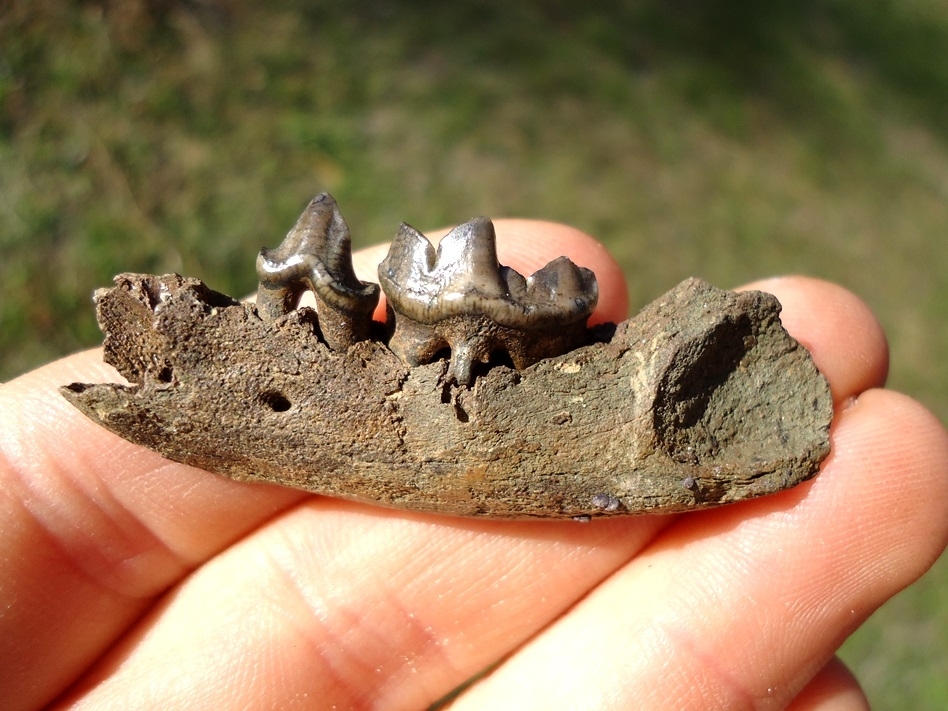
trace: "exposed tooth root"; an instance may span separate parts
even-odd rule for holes
[[[497,260],[494,228],[489,219],[480,216],[456,228],[441,241],[437,253],[425,236],[404,224],[393,241],[390,251],[379,267],[379,278],[389,306],[389,319],[395,323],[390,349],[412,366],[429,362],[446,346],[452,351],[448,379],[462,386],[471,384],[475,363],[487,363],[496,352],[506,352],[516,368],[525,368],[541,359],[564,353],[585,343],[586,323],[598,300],[598,286],[593,273],[560,256],[527,279],[509,267],[501,266]]]
[[[311,290],[316,298],[320,329],[327,344],[334,350],[342,350],[357,342],[368,339],[373,312],[379,300],[379,286],[356,279],[352,263],[351,242],[348,228],[333,198],[323,192],[311,201],[299,219],[277,249],[262,249],[257,259],[258,288],[257,303],[259,315],[268,320],[275,319],[297,308],[303,292]]]

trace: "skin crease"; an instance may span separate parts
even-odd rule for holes
[[[842,640],[879,605],[921,575],[944,549],[948,535],[948,433],[934,417],[911,399],[883,389],[887,366],[886,342],[870,310],[843,288],[799,276],[756,283],[782,300],[784,325],[809,348],[832,388],[837,407],[832,453],[818,478],[785,493],[695,514],[617,519],[590,523],[477,521],[385,510],[263,485],[241,484],[163,459],[97,427],[63,401],[55,387],[73,381],[116,381],[96,350],[66,358],[0,386],[0,695],[7,709],[52,708],[424,708],[488,668],[492,669],[451,702],[454,708],[865,709],[858,683],[832,655]],[[597,242],[569,227],[523,220],[497,220],[499,259],[527,275],[562,253],[597,272],[601,295],[596,320],[622,320],[627,309],[621,271]],[[355,255],[359,278],[372,280],[384,246]]]

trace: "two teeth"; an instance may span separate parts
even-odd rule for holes
[[[594,273],[561,256],[527,278],[498,262],[493,224],[485,217],[477,217],[455,228],[442,240],[436,252],[429,240],[413,228],[403,223],[377,273],[387,299],[391,349],[411,366],[429,363],[448,347],[452,356],[446,380],[470,386],[475,363],[487,363],[500,353],[508,356],[516,368],[524,368],[541,359],[564,353],[585,343],[587,320],[598,300],[598,288]],[[278,249],[262,251],[256,264],[259,279],[258,308],[263,318],[274,319],[297,307],[302,291],[313,290],[322,332],[327,344],[336,351],[370,337],[371,317],[378,300],[378,285],[359,281],[352,270],[350,233],[332,197],[324,193],[314,199]]]

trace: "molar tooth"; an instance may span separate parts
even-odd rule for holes
[[[317,301],[317,312],[322,333],[331,349],[340,350],[368,337],[371,324],[371,317],[379,298],[379,285],[359,281],[355,276],[351,255],[351,241],[348,228],[332,196],[324,192],[312,200],[278,248],[261,250],[257,260],[258,286],[257,307],[262,317],[269,320],[277,318],[296,308],[304,291],[312,289]]]
[[[411,364],[430,362],[434,354],[431,343],[445,343],[452,349],[448,380],[469,386],[474,362],[487,362],[494,350],[506,350],[515,366],[522,369],[545,357],[558,355],[585,343],[585,324],[596,303],[599,291],[592,271],[577,266],[565,257],[556,259],[527,279],[514,270],[498,263],[494,228],[490,220],[480,216],[455,228],[441,242],[436,252],[424,235],[404,224],[379,268],[379,279],[388,301],[390,322],[395,321],[390,345],[395,353]]]

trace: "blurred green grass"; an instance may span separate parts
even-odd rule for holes
[[[0,13],[0,382],[59,355],[99,343],[89,296],[119,271],[177,272],[202,278],[218,290],[240,296],[255,289],[253,259],[261,245],[276,245],[312,194],[329,189],[339,201],[358,246],[389,239],[403,219],[425,230],[478,215],[535,217],[570,222],[602,239],[625,267],[634,309],[692,274],[724,287],[767,275],[801,272],[842,282],[872,305],[889,334],[892,354],[891,383],[948,419],[948,238],[948,1],[816,0],[803,1],[607,0],[592,10],[559,1],[452,3],[368,0],[340,3],[283,0],[263,6],[246,0],[149,0],[65,2],[13,0]],[[844,647],[843,657],[855,667],[877,708],[940,708],[948,696],[948,608],[939,596],[948,585],[946,562],[875,615]]]

